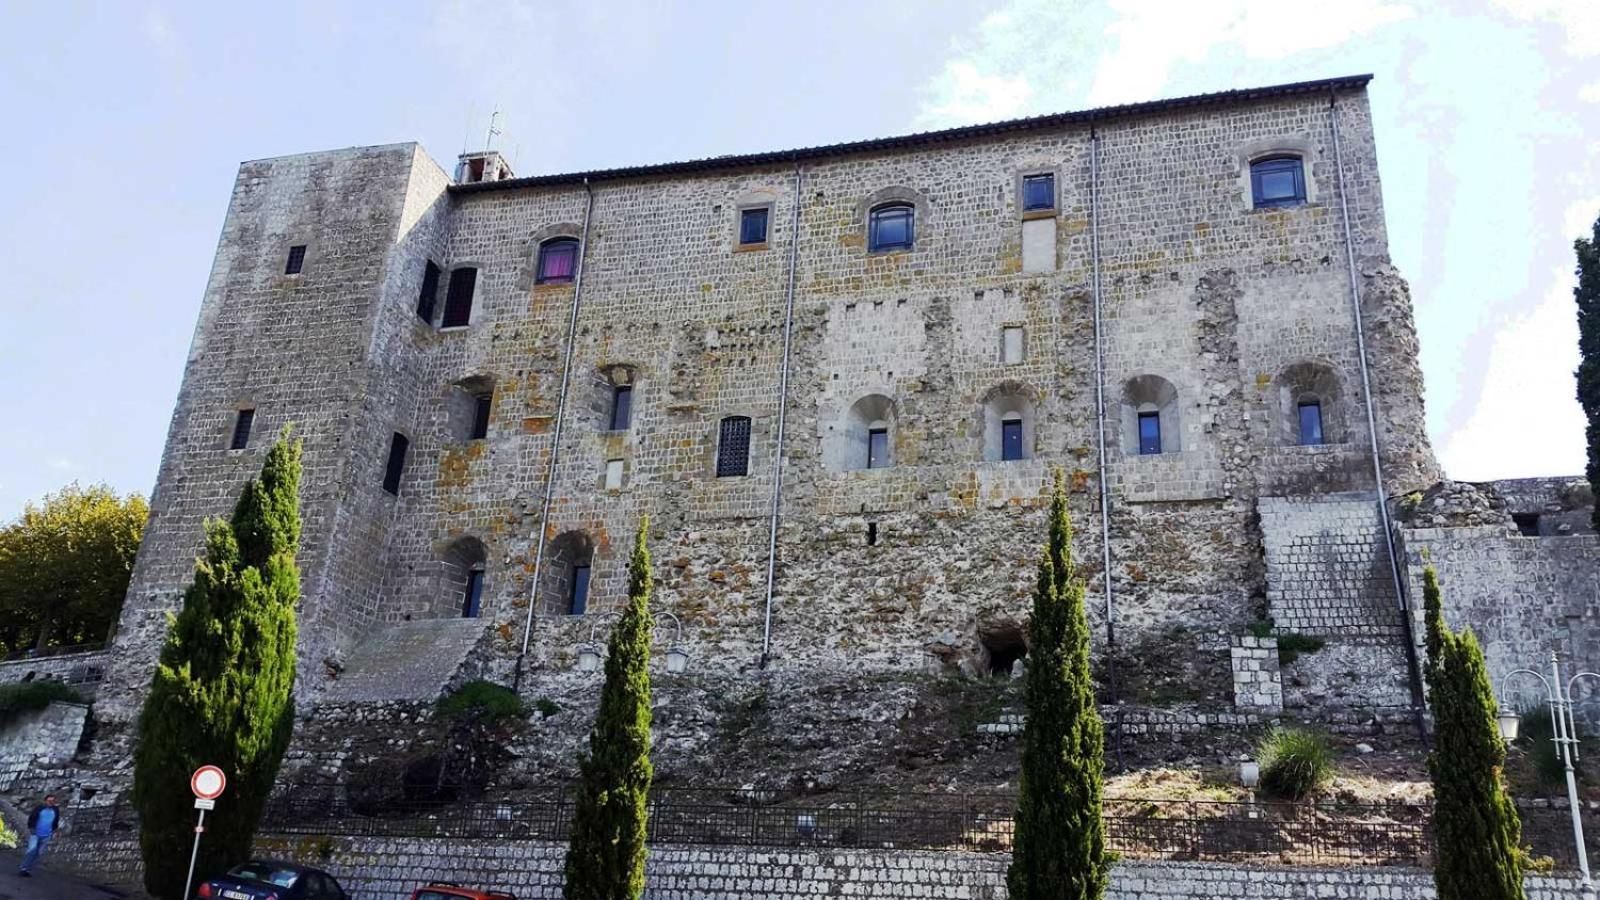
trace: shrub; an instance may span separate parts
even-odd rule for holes
[[[1322,649],[1326,645],[1322,639],[1300,634],[1279,634],[1277,641],[1279,661],[1281,665],[1288,665],[1293,663],[1300,655],[1314,653]]]
[[[1289,800],[1300,800],[1322,790],[1331,780],[1335,772],[1331,751],[1326,740],[1322,735],[1304,729],[1278,728],[1268,734],[1258,747],[1261,789],[1268,795]]]
[[[525,706],[516,693],[507,687],[483,680],[475,680],[464,684],[458,689],[443,697],[437,704],[439,712],[448,718],[459,719],[473,718],[487,724],[525,715]]]
[[[561,707],[554,701],[547,697],[540,697],[535,700],[534,707],[543,717],[549,718],[554,716],[561,712]]]
[[[18,717],[26,713],[43,709],[55,701],[78,703],[87,702],[78,691],[62,682],[47,680],[6,685],[0,688],[0,728],[8,725]]]
[[[1526,754],[1541,784],[1548,786],[1564,784],[1565,766],[1553,740],[1554,730],[1549,703],[1545,702],[1532,707],[1522,712],[1517,743]],[[1574,761],[1575,768],[1581,769],[1580,761]]]

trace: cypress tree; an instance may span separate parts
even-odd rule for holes
[[[650,611],[651,565],[646,542],[648,518],[641,521],[630,563],[628,603],[611,634],[605,666],[606,676],[588,753],[580,762],[580,779],[568,853],[566,857],[564,897],[568,900],[638,900],[644,891],[647,797],[654,773],[650,757],[652,715],[649,670],[652,623]]]
[[[1513,802],[1505,790],[1501,775],[1506,753],[1496,722],[1496,705],[1482,652],[1472,632],[1453,633],[1443,623],[1441,595],[1433,567],[1424,570],[1424,592],[1427,633],[1429,701],[1435,724],[1434,747],[1427,762],[1434,787],[1435,881],[1440,900],[1523,900],[1520,824]]]
[[[204,558],[197,560],[194,581],[185,593],[183,609],[173,618],[138,726],[133,798],[139,812],[146,887],[155,898],[179,900],[187,871],[196,816],[188,783],[192,771],[204,763],[218,765],[228,777],[227,790],[207,817],[195,871],[196,883],[248,858],[256,827],[291,735],[299,573],[295,560],[300,533],[298,490],[301,467],[301,443],[290,441],[287,426],[267,455],[260,477],[247,482],[229,521],[208,520]]]
[[[1596,218],[1591,239],[1578,238],[1573,245],[1577,259],[1576,272],[1578,283],[1574,290],[1578,313],[1580,364],[1576,374],[1578,399],[1586,415],[1587,462],[1586,474],[1595,495],[1600,498],[1600,218]],[[1594,527],[1600,531],[1600,502],[1591,514]]]
[[[1040,561],[1030,623],[1031,640],[1025,685],[1026,719],[1012,861],[1007,876],[1009,897],[1015,900],[1096,900],[1104,896],[1110,864],[1101,814],[1104,732],[1091,682],[1088,627],[1084,604],[1084,584],[1077,579],[1071,551],[1072,532],[1062,474],[1056,471],[1047,543]]]

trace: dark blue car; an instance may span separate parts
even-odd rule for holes
[[[280,861],[256,860],[233,867],[224,875],[201,884],[195,896],[204,900],[349,900],[348,896],[332,876],[318,869]]]

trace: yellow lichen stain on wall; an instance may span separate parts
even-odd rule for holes
[[[446,445],[441,456],[437,486],[442,489],[446,489],[466,486],[470,478],[470,468],[472,462],[482,457],[486,446],[485,442],[474,441],[464,444]]]

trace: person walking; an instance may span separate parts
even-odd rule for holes
[[[54,794],[46,794],[43,805],[31,812],[27,821],[28,839],[28,847],[20,866],[18,874],[22,877],[31,877],[31,871],[45,851],[52,838],[61,825],[61,816]]]

